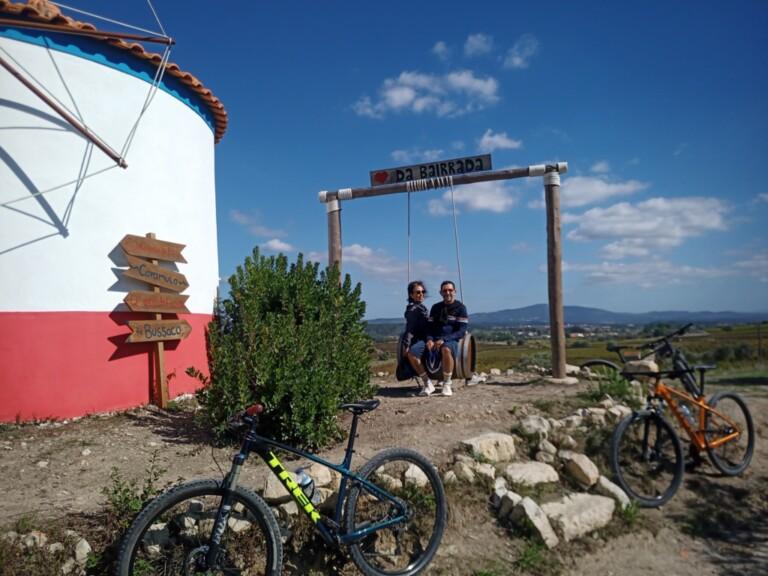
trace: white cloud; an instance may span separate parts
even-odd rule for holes
[[[439,41],[435,43],[432,49],[432,53],[441,60],[445,61],[449,58],[450,54],[450,50],[444,41]]]
[[[528,68],[531,58],[537,53],[539,44],[537,39],[532,34],[525,34],[519,38],[508,52],[503,63],[505,68],[520,69]]]
[[[634,205],[624,202],[605,208],[593,208],[580,215],[569,214],[564,217],[563,222],[577,224],[576,228],[569,232],[567,236],[570,240],[613,240],[602,249],[603,257],[610,259],[618,259],[630,256],[651,256],[662,250],[680,245],[684,240],[712,231],[719,231],[727,229],[725,217],[728,208],[718,198],[688,197],[684,198],[654,198]]]
[[[260,246],[266,251],[277,252],[292,252],[296,249],[292,245],[276,238],[273,238]]]
[[[662,289],[670,284],[680,284],[700,280],[728,276],[731,272],[718,267],[696,267],[674,263],[661,259],[651,259],[631,263],[611,262],[605,262],[594,264],[575,264],[564,262],[562,266],[564,272],[578,272],[584,274],[588,282],[596,284],[624,284],[644,288],[658,288]]]
[[[601,160],[592,165],[590,171],[594,173],[606,173],[610,172],[610,166],[607,160]]]
[[[469,211],[487,211],[497,213],[508,212],[519,200],[507,190],[502,182],[493,181],[475,183],[471,186],[462,187],[454,189],[454,201],[459,211],[462,207]],[[430,214],[438,216],[452,213],[451,202],[451,193],[448,189],[440,199],[429,200],[428,209]]]
[[[759,193],[756,198],[757,202],[768,203],[768,193]]]
[[[360,98],[352,107],[358,115],[381,119],[388,113],[410,112],[415,113],[430,113],[440,117],[454,117],[482,109],[499,101],[498,82],[492,77],[479,77],[469,70],[461,70],[442,75],[436,75],[407,71],[403,72],[396,78],[386,79],[379,90],[379,98],[375,101],[367,96]]]
[[[752,255],[747,259],[738,261],[733,264],[734,269],[758,280],[764,283],[768,283],[768,250],[763,251]]]
[[[689,144],[685,143],[681,143],[676,146],[672,153],[673,156],[677,157],[683,154],[686,150]]]
[[[518,149],[522,147],[522,140],[514,140],[508,137],[506,132],[494,133],[489,128],[478,141],[478,147],[480,151],[488,153],[498,149]]]
[[[408,150],[394,150],[391,154],[393,161],[405,164],[431,162],[443,158],[445,154],[442,149],[419,149],[416,148]]]
[[[361,271],[375,277],[389,281],[400,282],[407,278],[407,262],[393,257],[387,251],[358,244],[351,244],[342,248],[342,265],[355,267]],[[446,267],[424,260],[412,261],[412,276],[417,276],[425,278],[446,275]],[[317,252],[310,252],[307,257],[308,260],[318,262],[327,262],[327,255]]]
[[[232,209],[229,213],[230,220],[244,227],[251,235],[266,237],[270,236],[283,237],[286,235],[284,231],[267,227],[262,225],[259,223],[260,217],[257,215],[247,214],[236,209]]]
[[[469,35],[464,45],[464,54],[468,57],[472,57],[482,55],[491,52],[493,45],[493,40],[492,36],[480,33]]]
[[[613,182],[604,177],[586,176],[572,176],[563,179],[561,190],[561,202],[564,207],[576,207],[605,200],[612,197],[630,195],[648,188],[649,183],[635,180],[630,180],[622,182]]]
[[[517,253],[527,252],[531,250],[531,248],[529,244],[525,242],[518,242],[510,246],[510,250],[513,252],[519,252]]]

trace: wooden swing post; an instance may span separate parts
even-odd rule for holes
[[[398,182],[376,186],[360,188],[348,188],[331,191],[320,191],[319,202],[327,204],[328,222],[328,265],[336,264],[341,272],[342,264],[341,219],[341,201],[397,193],[423,191],[444,187],[491,181],[540,176],[544,177],[547,220],[547,236],[548,292],[553,376],[559,379],[565,377],[565,342],[562,291],[561,261],[562,257],[559,195],[560,183],[560,174],[567,172],[568,166],[567,161],[554,164],[539,165],[501,170],[494,170],[450,175],[450,179],[445,176]],[[413,184],[417,182],[419,186],[415,190]]]

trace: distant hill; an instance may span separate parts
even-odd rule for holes
[[[708,311],[655,311],[643,313],[618,313],[596,308],[577,306],[564,306],[564,315],[566,324],[618,325],[635,324],[640,325],[658,322],[692,322],[698,324],[727,323],[747,323],[768,320],[768,312],[749,313],[725,311],[714,312]],[[497,327],[549,324],[549,312],[547,304],[537,304],[533,306],[482,313],[469,313],[472,326]],[[403,318],[384,318],[368,320],[369,325],[386,324],[404,324]]]

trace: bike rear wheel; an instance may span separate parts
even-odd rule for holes
[[[616,378],[621,372],[621,368],[615,363],[605,360],[589,360],[580,365],[580,369],[587,369],[592,378],[600,380],[610,380]]]
[[[730,422],[710,411],[706,411],[705,424],[705,437],[707,444],[707,451],[711,462],[723,474],[731,476],[737,475],[744,471],[750,464],[754,448],[754,424],[747,405],[741,397],[732,392],[721,392],[712,396],[708,402],[709,406],[727,418]],[[710,447],[708,443],[727,436],[737,431],[740,433],[737,437],[716,447]]]
[[[412,576],[421,572],[430,563],[438,548],[446,525],[447,507],[444,489],[437,470],[425,457],[412,450],[396,448],[383,451],[375,456],[359,471],[359,476],[389,492],[407,506],[408,514],[405,521],[377,531],[350,545],[350,552],[355,565],[367,576],[395,575]],[[350,491],[345,510],[345,530],[347,534],[372,526],[396,515],[396,507],[390,502],[374,495],[362,485],[356,483]]]
[[[232,508],[221,539],[221,550],[214,566],[206,566],[205,558],[219,508],[224,492],[220,482],[213,480],[191,482],[175,487],[152,501],[136,518],[124,536],[118,555],[116,576],[226,575],[233,576],[279,575],[282,561],[282,545],[276,520],[268,505],[256,494],[239,486],[233,495]]]
[[[658,414],[649,411],[633,413],[620,422],[613,434],[611,446],[611,464],[618,483],[630,497],[643,507],[658,507],[670,499],[678,490],[683,478],[685,464],[681,444],[679,438],[668,421]]]

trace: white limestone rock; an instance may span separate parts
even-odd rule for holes
[[[565,462],[564,468],[568,475],[579,483],[583,487],[588,488],[596,484],[600,476],[598,468],[586,455],[566,450],[562,450],[558,453],[558,457]]]
[[[605,526],[610,522],[615,508],[614,499],[603,496],[581,493],[567,495],[559,501],[543,504],[542,509],[553,525],[566,542],[578,538]]]
[[[622,509],[627,508],[631,503],[629,498],[625,492],[617,485],[604,476],[601,475],[595,486],[595,490],[600,494],[614,499]]]
[[[549,464],[538,462],[527,462],[523,463],[513,463],[507,466],[504,473],[505,477],[513,484],[519,484],[527,486],[534,486],[541,483],[553,482],[557,482],[559,478],[557,471]]]
[[[475,455],[480,456],[483,460],[491,462],[504,462],[511,461],[516,454],[515,439],[512,435],[494,432],[489,432],[461,442],[462,448]]]
[[[538,533],[542,540],[549,549],[554,548],[559,542],[558,538],[543,510],[530,497],[525,497],[513,509],[511,516],[515,522],[528,521]]]

